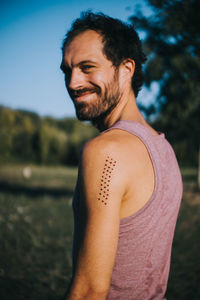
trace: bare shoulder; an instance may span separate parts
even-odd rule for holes
[[[109,190],[110,204],[116,202],[120,203],[121,200],[126,191],[127,187],[127,175],[125,163],[125,159],[126,153],[124,155],[125,146],[124,148],[124,143],[118,136],[108,134],[109,132],[105,134],[101,134],[89,141],[85,144],[82,152],[81,163],[82,185],[87,195],[87,199],[89,199],[89,195],[94,195],[93,199],[98,197],[97,192],[97,188],[102,189],[103,193],[106,186]],[[114,202],[110,199],[115,199]]]
[[[150,160],[148,152],[145,145],[143,143],[138,137],[128,132],[119,129],[115,129],[106,132],[94,138],[86,143],[83,149],[82,158],[82,162],[90,168],[94,167],[97,169],[108,159],[116,161],[116,168],[119,172],[118,173],[118,179],[122,178],[122,180],[128,179],[128,174],[138,173],[138,169],[143,169],[143,166],[147,166],[147,162]]]
[[[100,155],[104,153],[105,152],[110,151],[114,154],[117,155],[123,159],[126,159],[127,155],[132,157],[133,160],[140,157],[145,158],[143,157],[147,154],[147,150],[146,147],[142,141],[136,136],[126,131],[118,129],[115,129],[108,131],[94,138],[85,144],[84,150],[85,154],[89,152],[90,156],[93,153],[97,155],[97,149],[98,151],[98,155]]]
[[[122,149],[124,145],[119,136],[115,134],[110,134],[110,132],[106,132],[105,134],[101,134],[98,136],[90,140],[84,145],[83,152],[83,156],[86,158],[101,160],[101,158],[105,155],[106,155],[110,154],[115,156],[116,155],[120,156],[121,152]]]
[[[99,186],[101,191],[101,183],[103,188],[107,185],[109,188],[110,202],[110,206],[113,210],[113,205],[122,203],[120,211],[120,216],[125,217],[135,212],[143,206],[148,201],[154,189],[154,171],[150,157],[145,145],[143,143],[138,137],[125,131],[115,129],[104,133],[86,143],[83,149],[81,163],[83,185],[88,199],[90,199],[90,195],[93,195],[93,199],[98,197],[98,188]],[[146,189],[141,189],[144,185]],[[103,183],[106,183],[104,187]]]
[[[112,164],[113,167],[116,167],[112,170],[118,170],[122,161],[122,145],[120,141],[112,136],[108,134],[100,134],[100,135],[90,140],[85,144],[83,148],[81,161],[82,169],[84,170],[88,170],[89,173],[95,175],[93,176],[99,175],[100,177],[99,171],[107,167],[107,163]]]

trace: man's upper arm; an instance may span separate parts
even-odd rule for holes
[[[86,144],[83,150],[81,162],[80,176],[81,188],[81,199],[82,213],[85,219],[83,223],[84,227],[84,232],[79,251],[74,279],[74,288],[78,290],[83,288],[90,289],[99,292],[108,290],[116,254],[119,230],[121,201],[125,192],[126,186],[125,178],[123,171],[121,157],[122,155],[116,142],[112,142],[108,143],[102,140],[94,139]]]

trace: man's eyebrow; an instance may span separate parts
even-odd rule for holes
[[[80,62],[75,66],[79,66],[85,64],[89,64],[87,63],[92,64],[97,64],[95,61],[91,60],[85,60]]]

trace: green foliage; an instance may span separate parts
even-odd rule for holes
[[[145,71],[146,81],[146,86],[151,86],[151,83],[157,81],[160,87],[156,108],[158,109],[159,115],[154,126],[167,133],[168,139],[174,144],[183,145],[183,149],[179,147],[178,157],[184,162],[189,161],[197,164],[197,157],[200,133],[200,106],[199,95],[200,89],[199,85],[200,71],[200,25],[199,21],[200,17],[200,2],[197,0],[146,0],[147,4],[153,9],[152,15],[148,17],[144,17],[140,11],[137,15],[130,17],[130,21],[133,22],[136,28],[145,32],[145,39],[144,44],[148,59]]]
[[[49,163],[53,164],[58,163],[62,163],[64,157],[68,155],[68,149],[67,136],[65,132],[58,129],[56,127],[50,126],[44,122],[42,123],[40,130],[40,160],[42,164]]]
[[[14,129],[14,115],[11,111],[7,109],[2,109],[4,108],[0,107],[0,150],[0,159],[3,160],[9,159],[12,147],[12,137]]]
[[[11,162],[32,162],[44,164],[62,164],[77,165],[81,148],[86,141],[97,134],[97,130],[88,124],[81,123],[77,120],[70,118],[66,118],[59,120],[48,117],[42,118],[35,114],[30,112],[8,109],[10,108],[0,107],[0,156],[0,163]]]

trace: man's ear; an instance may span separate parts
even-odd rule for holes
[[[130,75],[131,79],[133,75],[135,70],[135,64],[134,60],[133,60],[129,58],[128,58],[124,60],[123,63],[122,62],[125,72],[129,73],[127,74]]]

